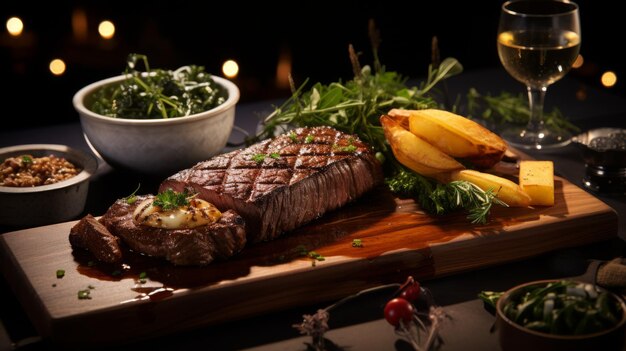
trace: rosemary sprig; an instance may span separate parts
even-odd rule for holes
[[[470,88],[467,94],[467,101],[468,117],[476,118],[480,118],[486,121],[492,122],[497,125],[524,124],[528,123],[530,116],[530,112],[527,99],[522,94],[514,95],[507,92],[502,92],[498,95],[493,96],[489,94],[485,95],[480,94],[475,88]],[[565,130],[572,132],[578,132],[580,129],[570,122],[561,112],[558,108],[554,108],[551,112],[544,112],[544,124],[550,130],[557,132]]]
[[[456,59],[450,58],[446,59],[437,67],[430,66],[426,82],[420,87],[407,87],[405,78],[396,72],[386,70],[384,66],[380,66],[380,71],[372,72],[369,65],[361,68],[354,50],[349,50],[356,77],[346,82],[334,82],[327,85],[319,83],[313,85],[309,90],[305,91],[308,80],[292,92],[292,96],[281,106],[275,108],[274,112],[266,118],[262,131],[248,142],[253,142],[274,136],[278,132],[284,132],[287,127],[320,126],[331,126],[343,132],[357,135],[379,152],[387,152],[388,146],[378,118],[393,108],[420,109],[437,107],[437,104],[429,92],[438,82],[462,71],[462,67]]]
[[[503,202],[496,198],[493,190],[484,191],[473,183],[465,181],[454,181],[447,184],[442,184],[413,172],[397,164],[397,172],[392,176],[387,178],[386,182],[390,189],[395,193],[401,194],[414,197],[423,209],[431,213],[442,214],[461,209],[463,209],[468,212],[468,220],[475,224],[482,224],[486,223],[493,203],[503,206],[508,206]]]

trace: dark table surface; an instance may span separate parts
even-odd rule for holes
[[[441,332],[443,343],[440,350],[499,350],[496,334],[489,332],[495,318],[476,297],[481,290],[501,291],[530,280],[571,277],[584,273],[590,260],[606,260],[624,256],[626,233],[626,196],[607,196],[593,193],[615,210],[619,218],[619,229],[615,239],[586,246],[556,251],[529,259],[421,282],[432,292],[437,303],[444,307],[448,315]],[[256,350],[306,350],[309,338],[300,336],[292,325],[301,321],[303,314],[310,314],[332,303],[313,305],[303,301],[301,307],[222,324],[154,339],[120,345],[117,349],[182,349],[202,347],[213,350],[247,349]],[[389,289],[366,294],[344,305],[332,313],[327,345],[336,350],[409,350],[410,346],[401,340],[382,317],[382,307],[389,294]],[[611,127],[626,128],[626,99],[603,91],[586,88],[586,100],[575,99],[576,92],[584,88],[576,80],[567,78],[548,89],[546,106],[556,105],[583,131],[598,127]],[[0,329],[0,351],[18,348],[28,350],[47,350],[61,347],[38,338],[36,332],[4,278],[0,276],[0,319],[6,330]],[[131,193],[139,182],[147,192],[156,190],[161,179],[152,179],[114,170],[101,160],[98,171],[91,183],[85,213],[103,214],[112,202]],[[32,126],[17,130],[0,130],[0,147],[29,143],[63,144],[91,152],[84,140],[77,115],[75,123],[43,127]],[[500,69],[466,72],[447,81],[452,96],[463,94],[471,87],[477,88],[481,93],[507,91],[521,94],[524,88]],[[586,170],[578,151],[572,144],[552,151],[529,151],[530,155],[538,159],[554,160],[555,172],[580,187]],[[272,110],[272,102],[238,104],[235,125],[253,133],[261,118]],[[231,141],[236,142],[242,139],[241,133],[232,132]],[[13,229],[0,227],[0,234]]]

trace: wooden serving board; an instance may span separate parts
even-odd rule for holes
[[[39,332],[63,344],[112,343],[139,338],[147,338],[294,306],[334,300],[382,283],[400,282],[410,275],[422,280],[532,256],[561,248],[578,246],[615,237],[617,232],[617,215],[610,207],[566,180],[556,177],[555,206],[539,208],[494,208],[488,225],[471,225],[462,213],[437,217],[424,214],[412,200],[395,198],[384,188],[376,189],[357,201],[278,240],[249,247],[233,259],[203,267],[174,267],[168,263],[126,252],[124,268],[92,263],[85,253],[72,251],[67,238],[72,222],[7,233],[0,236],[1,269]],[[320,253],[326,260],[314,262],[298,255],[304,250]],[[78,290],[90,289],[90,299],[78,300]],[[363,248],[352,247],[353,239],[362,239]],[[143,285],[138,279],[142,271],[149,277]],[[65,269],[65,276],[57,280],[55,271]]]

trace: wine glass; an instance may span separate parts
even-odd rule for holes
[[[512,128],[503,131],[501,136],[513,146],[528,149],[544,149],[564,146],[570,142],[572,136],[565,131],[551,131],[544,125],[543,112],[544,98],[548,86],[562,78],[569,70],[579,53],[581,38],[578,5],[570,1],[544,0],[513,0],[503,3],[499,24],[497,42],[499,58],[507,72],[517,80],[526,85],[529,99],[530,117],[528,124],[524,127]]]

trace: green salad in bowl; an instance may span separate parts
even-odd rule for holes
[[[223,152],[234,125],[235,108],[240,96],[238,87],[227,79],[206,73],[204,67],[192,65],[184,66],[175,70],[151,69],[145,56],[133,54],[129,56],[124,74],[95,82],[81,89],[74,95],[73,104],[79,115],[85,139],[94,152],[114,168],[150,175],[166,176]],[[146,70],[139,71],[139,65]]]
[[[227,97],[226,91],[216,83],[210,74],[206,73],[203,66],[190,65],[181,67],[176,70],[155,69],[151,70],[146,55],[132,54],[127,58],[126,79],[117,84],[105,86],[94,92],[90,98],[91,100],[90,110],[101,115],[118,118],[143,119],[169,118],[187,116],[207,111],[225,102]],[[142,63],[146,71],[140,71],[136,68]]]

